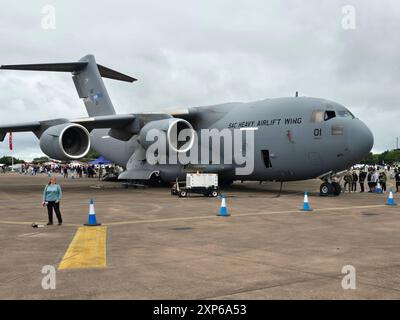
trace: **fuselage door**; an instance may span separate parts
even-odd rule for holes
[[[271,168],[272,166],[270,154],[269,150],[261,150],[262,158],[264,164],[266,168]]]

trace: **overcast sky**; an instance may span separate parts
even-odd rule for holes
[[[345,105],[371,128],[375,137],[374,152],[395,148],[396,136],[400,135],[399,129],[400,109],[398,105],[400,98],[400,4],[399,0],[343,1],[298,0],[239,0],[99,1],[10,1],[0,0],[0,64],[56,62],[74,61],[89,53],[94,54],[99,63],[138,78],[138,82],[132,84],[109,80],[104,80],[118,113],[157,111],[165,109],[215,104],[230,101],[246,101],[294,95],[297,89],[301,95],[331,99]],[[1,71],[0,76],[0,124],[64,117],[86,116],[85,108],[76,93],[70,74],[14,71]],[[36,137],[31,133],[14,134],[14,156],[27,159],[42,155]],[[342,21],[345,16],[342,11],[344,5],[353,5],[356,11],[355,29],[343,29]],[[55,8],[55,29],[43,29],[42,24],[46,15],[41,12],[46,4]],[[7,139],[0,147],[0,157],[9,153]]]

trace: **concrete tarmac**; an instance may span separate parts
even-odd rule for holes
[[[41,200],[43,188],[48,180],[46,176],[28,176],[12,173],[0,175],[0,299],[400,299],[400,207],[386,207],[388,194],[346,193],[338,197],[318,197],[319,180],[285,183],[282,196],[276,197],[279,184],[237,183],[224,190],[230,217],[218,217],[221,198],[208,198],[196,195],[183,199],[170,195],[169,188],[124,189],[120,183],[99,181],[94,179],[57,179],[63,188],[62,213],[65,224],[32,229],[32,222],[45,223],[47,218]],[[87,221],[91,196],[94,200],[97,219],[102,225],[98,232],[79,228]],[[356,290],[342,288],[342,267],[352,265],[356,271]],[[47,265],[54,266],[56,271],[56,289],[44,290],[42,268]],[[312,212],[302,212],[303,191],[308,191]],[[75,263],[64,263],[65,268],[58,269],[61,262],[75,256]],[[100,267],[91,267],[90,261],[83,262],[89,255]],[[395,193],[395,202],[400,201]]]

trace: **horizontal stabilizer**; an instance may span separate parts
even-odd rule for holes
[[[111,69],[103,66],[99,64],[97,64],[100,74],[102,77],[116,80],[128,82],[133,82],[137,80],[137,79],[134,78],[121,73]]]
[[[16,70],[39,71],[43,71],[66,72],[78,72],[82,70],[86,67],[88,63],[86,62],[71,62],[69,63],[62,63],[40,64],[34,64],[12,65],[4,65],[0,66],[0,69]]]
[[[28,64],[18,65],[4,65],[0,66],[0,69],[16,70],[37,71],[67,72],[78,73],[83,70],[88,64],[88,62],[68,62],[66,63]],[[101,65],[97,64],[98,69],[102,77],[122,81],[129,82],[133,82],[138,80],[134,78],[121,73]]]

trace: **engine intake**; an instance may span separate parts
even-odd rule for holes
[[[61,160],[72,160],[84,157],[90,151],[90,134],[86,128],[78,124],[68,123],[64,124],[53,126],[44,131],[40,139],[40,148],[45,154],[54,159]]]
[[[154,143],[154,140],[147,140],[148,136],[146,135],[152,130],[156,130],[163,131],[166,135],[167,144],[168,144],[174,152],[184,153],[188,151],[192,148],[194,141],[194,130],[191,124],[187,121],[183,119],[175,118],[166,119],[154,121],[152,121],[146,124],[141,130],[139,136],[139,141],[142,146],[146,149],[152,144]],[[188,130],[186,140],[181,141],[178,139],[180,133],[184,130]]]

